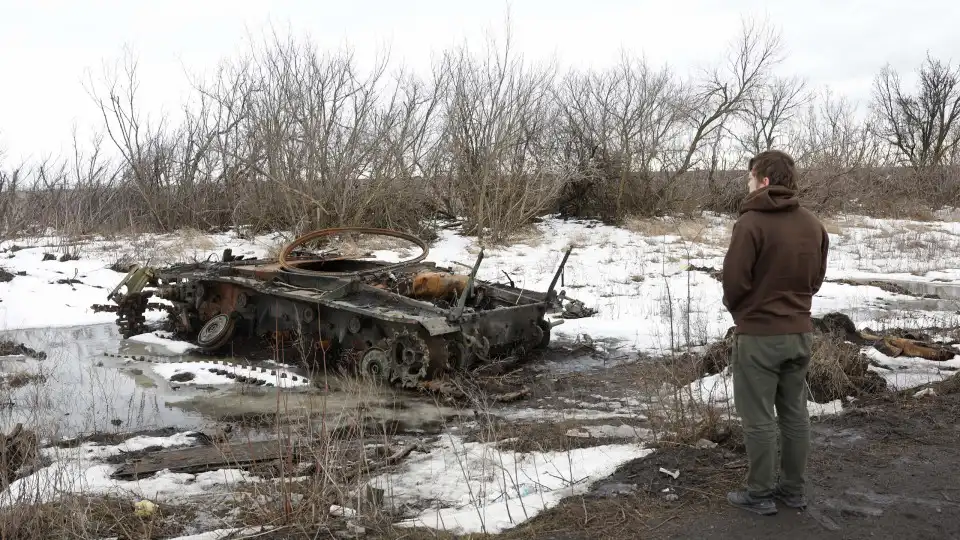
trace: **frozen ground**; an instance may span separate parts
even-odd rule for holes
[[[61,386],[73,388],[79,396],[100,393],[115,396],[104,412],[99,401],[89,398],[71,416],[34,414],[33,420],[73,424],[75,430],[106,429],[130,404],[156,398],[155,388],[143,384],[143,376],[166,390],[174,376],[188,368],[196,375],[177,392],[197,392],[200,386],[230,386],[234,380],[212,373],[203,358],[187,358],[190,346],[150,333],[121,343],[109,330],[114,314],[93,312],[89,305],[103,302],[124,274],[109,267],[121,259],[158,264],[216,257],[228,246],[235,255],[264,256],[285,241],[278,234],[244,239],[232,233],[208,235],[188,231],[175,234],[117,238],[67,239],[55,236],[0,243],[0,267],[14,276],[0,285],[0,329],[13,337],[34,336],[30,346],[67,359],[57,363],[72,375]],[[503,281],[505,273],[520,287],[546,290],[567,246],[574,246],[560,285],[568,295],[599,311],[593,317],[567,320],[554,330],[557,342],[588,341],[629,358],[706,344],[721,337],[732,323],[721,304],[721,286],[705,269],[721,267],[731,220],[707,213],[699,218],[636,221],[623,228],[546,218],[506,247],[485,246],[480,278]],[[375,479],[407,511],[405,524],[473,531],[497,531],[520,523],[609,473],[615,466],[647,452],[642,443],[601,446],[570,452],[501,453],[493,443],[468,442],[447,433],[428,453],[415,453],[399,470]],[[839,311],[849,315],[859,327],[877,331],[900,326],[957,327],[960,316],[960,225],[952,222],[887,221],[851,216],[828,222],[833,246],[826,283],[814,303],[815,314]],[[68,480],[54,484],[65,490],[110,491],[118,486],[104,480],[109,468],[100,458],[118,449],[84,447],[23,481],[22,486],[51,485],[50,476]],[[896,387],[909,387],[947,376],[960,366],[960,358],[940,363],[910,358],[891,358],[868,348],[876,369]],[[506,408],[503,417],[518,421],[554,421],[562,417],[594,420],[642,418],[647,406],[639,400],[611,408],[573,403],[566,409]],[[203,475],[160,475],[137,486],[143,496],[165,497],[218,485],[257,480],[229,470]],[[466,273],[480,249],[475,241],[446,228],[431,249],[429,259]],[[97,343],[110,350],[190,359],[193,364],[136,363],[140,378],[117,374],[134,367],[129,362],[96,357],[103,351],[78,349],[76,335],[98,331]],[[726,373],[691,383],[689,394],[702,401],[729,405],[733,392]],[[160,404],[152,406],[149,422],[124,421],[124,425],[199,425],[204,420]],[[20,358],[0,360],[4,370],[42,371],[49,362]],[[897,294],[880,287],[856,283],[871,280],[906,282],[912,294]],[[841,403],[809,404],[814,415],[835,414]],[[940,299],[918,298],[927,289],[936,291]],[[66,252],[79,259],[59,261]],[[24,404],[29,398],[14,394]]]

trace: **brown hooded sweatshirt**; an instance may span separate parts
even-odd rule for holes
[[[818,292],[825,278],[829,245],[829,236],[822,224],[812,212],[800,206],[796,192],[782,186],[774,185],[757,190],[746,197],[741,205],[740,216],[733,228],[730,245],[724,260],[722,275],[724,304],[732,315],[738,334],[769,335],[801,333],[813,331],[811,316],[812,297]]]

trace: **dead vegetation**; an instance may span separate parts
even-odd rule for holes
[[[869,342],[878,343],[878,336],[862,335],[851,320],[843,314],[831,313],[815,320],[816,331],[808,376],[808,382],[812,401],[824,403],[838,399],[844,400],[849,396],[856,397],[880,393],[886,389],[886,381],[876,373],[869,371],[870,360],[861,353],[861,346]],[[723,340],[708,345],[702,353],[682,355],[675,364],[688,366],[676,383],[687,384],[703,376],[720,373],[728,366],[733,337],[732,327]]]
[[[838,338],[831,334],[821,334],[820,338],[815,340],[808,377],[808,382],[813,402],[824,403],[838,399],[844,401],[849,397],[857,397],[880,393],[886,389],[886,381],[878,374],[868,370],[871,362],[860,352],[860,346]]]
[[[0,376],[0,388],[5,388],[16,389],[21,388],[30,384],[41,384],[46,381],[46,376],[39,373],[31,373],[23,371],[16,372]]]
[[[179,535],[187,518],[195,514],[193,509],[169,504],[152,515],[139,516],[136,502],[128,497],[68,495],[55,502],[26,507],[13,507],[0,509],[0,537],[12,540],[22,540],[42,538],[116,538],[125,540],[170,538]]]
[[[364,72],[350,50],[320,51],[310,41],[273,34],[236,57],[225,59],[210,78],[192,80],[194,104],[179,123],[142,113],[136,60],[132,57],[87,85],[101,111],[100,134],[89,141],[75,141],[75,153],[39,163],[0,163],[0,239],[36,233],[50,227],[66,233],[169,231],[187,226],[206,232],[242,225],[252,231],[285,230],[297,233],[321,227],[359,225],[398,228],[423,235],[436,227],[436,217],[463,219],[468,231],[502,241],[544,213],[622,223],[631,216],[648,218],[701,209],[735,213],[746,188],[742,169],[748,155],[770,147],[785,148],[798,158],[804,200],[817,210],[872,213],[888,216],[922,215],[958,199],[955,68],[931,58],[922,66],[917,91],[905,87],[890,68],[878,75],[873,115],[860,119],[851,102],[830,93],[813,94],[802,79],[778,73],[786,54],[779,34],[747,20],[709,71],[688,77],[644,60],[643,54],[626,53],[610,69],[561,72],[554,65],[533,63],[518,53],[510,35],[479,50],[463,47],[443,51],[430,74],[415,74],[378,59]],[[680,230],[682,238],[697,238],[697,230]]]

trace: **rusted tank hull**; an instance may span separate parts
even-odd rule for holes
[[[170,324],[179,335],[209,352],[228,350],[236,338],[266,339],[298,354],[296,360],[323,368],[342,367],[409,388],[445,373],[461,371],[503,356],[521,356],[548,345],[552,326],[546,318],[548,312],[561,307],[553,288],[569,255],[567,251],[547,293],[526,291],[513,286],[478,280],[475,275],[484,255],[480,253],[469,277],[421,261],[406,265],[340,257],[300,258],[259,261],[235,260],[225,252],[223,261],[183,265],[149,272],[149,284],[156,289],[148,294],[169,302]],[[140,288],[127,295],[146,294]],[[121,295],[114,298],[120,304],[126,298]]]
[[[269,267],[240,267],[225,275],[212,275],[204,270],[159,274],[177,282],[159,289],[159,297],[172,302],[171,318],[179,334],[211,352],[220,350],[236,337],[261,338],[272,336],[293,347],[307,365],[343,366],[407,387],[448,372],[469,369],[492,358],[523,354],[547,346],[551,327],[545,317],[551,303],[491,284],[479,282],[474,287],[485,295],[490,307],[467,312],[457,318],[450,317],[451,310],[371,284],[340,279],[265,281]],[[199,336],[203,325],[218,316],[229,317],[222,332],[206,338]]]

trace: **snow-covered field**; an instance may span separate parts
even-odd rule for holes
[[[506,273],[519,287],[546,290],[566,247],[574,246],[560,285],[570,296],[599,311],[592,317],[566,320],[554,330],[557,341],[587,340],[635,357],[638,352],[657,354],[706,344],[722,337],[733,322],[721,305],[721,285],[705,271],[690,268],[720,268],[732,220],[706,213],[698,218],[634,221],[624,228],[548,218],[507,246],[485,246],[481,279],[503,280]],[[650,452],[641,443],[601,446],[569,452],[502,452],[492,443],[468,442],[449,432],[427,453],[416,452],[396,470],[372,480],[397,504],[411,509],[403,524],[491,533],[521,523],[612,472],[619,465]],[[838,311],[848,314],[859,327],[878,331],[897,326],[957,328],[960,313],[960,223],[880,220],[850,215],[827,223],[832,243],[828,280],[814,303],[815,315]],[[0,243],[0,267],[15,277],[0,284],[0,330],[76,327],[114,322],[114,314],[93,312],[89,305],[107,303],[106,296],[125,274],[109,269],[119,259],[158,264],[216,257],[228,246],[237,255],[264,257],[288,239],[276,234],[243,239],[235,233],[207,234],[185,231],[178,234],[72,240],[55,236]],[[102,461],[122,448],[84,445],[67,453],[59,449],[52,465],[11,485],[4,496],[13,501],[28,492],[48,499],[58,492],[122,492],[157,500],[180,497],[241,482],[261,480],[232,469],[196,475],[162,474],[130,484],[108,480],[113,466]],[[950,376],[960,365],[960,357],[940,363],[902,357],[892,358],[869,348],[864,351],[879,367],[873,367],[898,389]],[[476,240],[443,228],[427,259],[467,273],[479,250]],[[691,383],[690,394],[704,402],[731,404],[733,387],[726,372]],[[938,288],[942,298],[933,301],[853,282],[880,279]],[[190,347],[149,333],[130,340],[161,354],[184,355]],[[642,417],[642,407],[590,412],[577,405],[568,412],[597,418]],[[184,366],[162,363],[143,367],[166,381]],[[187,385],[231,385],[234,380],[207,372]],[[189,443],[182,435],[160,440],[133,439],[126,445],[176,445]],[[810,404],[815,415],[839,413],[841,403]],[[512,420],[530,420],[538,417],[515,409]],[[79,259],[59,261],[64,252],[78,255]]]

